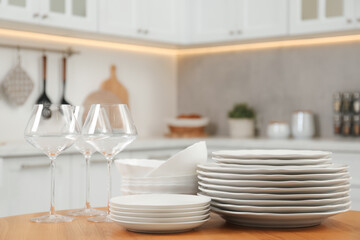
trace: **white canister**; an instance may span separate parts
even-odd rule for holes
[[[314,116],[312,112],[310,111],[297,111],[292,114],[292,134],[294,138],[299,139],[309,139],[313,137],[315,133],[315,127]]]
[[[267,127],[267,136],[272,139],[285,139],[289,138],[290,134],[290,128],[288,123],[287,122],[277,121],[273,121],[269,123]]]
[[[233,118],[229,118],[229,128],[230,136],[234,138],[249,138],[254,137],[254,133],[255,129],[254,119],[250,119],[244,118],[239,119]]]

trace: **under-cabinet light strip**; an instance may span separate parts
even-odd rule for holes
[[[86,39],[80,38],[62,36],[47,34],[22,31],[5,29],[0,29],[0,36],[14,37],[19,38],[42,41],[67,44],[102,48],[136,52],[163,55],[182,55],[205,54],[240,51],[266,49],[287,47],[308,46],[317,45],[334,44],[356,42],[360,42],[360,34],[328,37],[323,37],[304,39],[281,40],[268,42],[252,43],[248,43],[225,46],[201,47],[182,49],[174,49],[154,47],[119,43],[107,41]]]

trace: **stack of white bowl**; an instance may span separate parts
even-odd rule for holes
[[[123,159],[121,160],[116,160],[115,164],[122,176],[121,181],[121,193],[124,195],[140,194],[161,193],[188,194],[197,194],[197,174],[184,175],[164,176],[150,177],[146,177],[146,174],[150,172],[165,162],[162,160],[138,159]]]
[[[272,150],[234,150],[213,152],[213,158],[216,163],[198,165],[200,195],[208,196],[212,198],[211,204],[212,210],[231,223],[248,226],[286,228],[311,226],[320,224],[327,217],[346,211],[350,208],[349,181],[350,177],[346,165],[334,164],[331,159],[331,153],[322,151]]]
[[[133,195],[116,197],[111,199],[110,204],[110,214],[112,220],[130,231],[149,233],[171,233],[188,231],[200,226],[209,220],[210,204],[210,198],[201,196],[180,194],[147,194],[145,195]]]

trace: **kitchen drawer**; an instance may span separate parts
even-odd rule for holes
[[[10,158],[3,160],[2,184],[0,187],[0,217],[5,216],[30,213],[37,212],[48,211],[50,207],[50,169],[49,165],[50,161],[46,156],[38,156],[36,157]],[[56,209],[67,209],[69,206],[70,195],[69,182],[69,162],[67,156],[59,156],[56,162],[56,197],[55,202]]]

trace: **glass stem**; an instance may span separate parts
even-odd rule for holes
[[[91,208],[90,201],[90,175],[89,171],[90,165],[90,157],[88,154],[86,157],[85,155],[86,167],[85,165],[86,170],[85,174],[86,188],[85,198],[86,200],[85,207],[86,209],[90,209]]]
[[[111,191],[112,187],[111,174],[111,167],[112,159],[107,159],[108,178],[107,181],[108,182],[107,189],[108,196],[107,197],[107,214],[110,214],[110,205]]]
[[[56,214],[55,211],[55,158],[52,158],[51,161],[50,165],[51,171],[51,189],[50,206],[50,210],[49,214],[51,215],[55,215]]]

